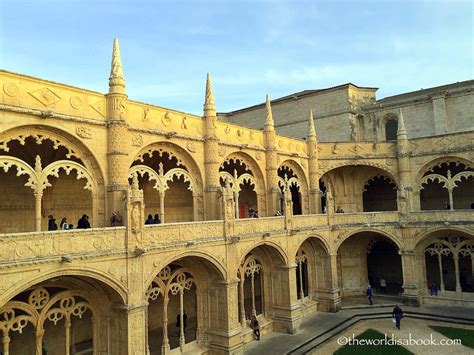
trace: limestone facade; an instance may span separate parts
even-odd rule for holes
[[[278,119],[270,99],[265,102],[263,131],[229,123],[216,114],[211,78],[207,77],[203,117],[131,100],[127,95],[118,42],[114,42],[108,94],[103,94],[0,70],[0,193],[0,326],[3,354],[40,354],[44,348],[52,354],[163,354],[183,351],[242,354],[243,344],[253,339],[249,318],[258,317],[262,333],[273,331],[296,333],[304,316],[316,310],[338,312],[344,297],[364,294],[369,281],[379,293],[379,278],[387,279],[387,293],[398,294],[409,304],[434,303],[474,305],[473,259],[474,245],[473,131],[461,125],[451,133],[449,124],[437,131],[444,134],[415,138],[413,124],[405,124],[405,116],[417,114],[410,104],[392,112],[396,117],[396,140],[359,140],[365,132],[357,128],[355,140],[345,127],[324,127],[336,135],[332,143],[321,140],[317,113],[304,108],[306,141],[279,135]],[[338,100],[346,106],[352,90],[360,93],[365,112],[371,112],[375,90],[347,86]],[[473,116],[473,108],[461,102],[454,109],[448,99],[445,104],[448,119],[452,109],[458,111],[461,121]],[[74,229],[48,231],[48,215],[55,216],[57,227],[64,216]],[[87,215],[92,228],[77,229],[81,216]],[[119,212],[124,222],[111,227],[111,214]],[[144,224],[149,215],[159,217],[161,224]],[[426,283],[438,283],[437,295],[431,295]],[[346,119],[354,115],[348,111],[339,113]],[[339,89],[323,95],[339,95]]]
[[[271,102],[278,132],[283,135],[300,139],[305,138],[307,133],[307,111],[313,110],[318,131],[318,140],[322,142],[347,141],[373,141],[380,142],[394,139],[386,136],[386,123],[391,120],[396,120],[400,109],[402,109],[409,139],[470,131],[474,130],[474,80],[466,81],[397,95],[376,100],[376,88],[359,87],[351,83],[331,88],[318,90],[308,90],[276,99]],[[265,105],[261,104],[227,113],[219,113],[219,117],[233,123],[262,130],[265,116]]]

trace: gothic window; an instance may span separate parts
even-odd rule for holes
[[[397,140],[398,121],[395,119],[390,119],[386,121],[385,126],[385,132],[386,140],[388,141],[392,141]]]

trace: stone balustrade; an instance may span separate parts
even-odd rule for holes
[[[142,247],[148,249],[165,249],[184,245],[189,246],[202,243],[212,243],[225,241],[224,230],[224,224],[222,220],[209,221],[174,223],[144,226],[141,232],[141,236],[133,246],[127,243],[127,233],[134,234],[125,227],[97,228],[60,231],[0,234],[0,265],[8,266],[23,261],[31,261],[37,259],[45,260],[64,257],[69,258],[89,258],[106,255],[125,253],[128,248]],[[271,237],[272,232],[279,235],[287,233],[291,234],[302,233],[308,230],[327,230],[334,226],[338,229],[351,229],[362,226],[369,227],[383,226],[397,228],[404,225],[419,224],[426,224],[443,226],[474,223],[474,215],[471,210],[456,210],[454,211],[422,211],[412,213],[408,216],[395,212],[344,213],[331,215],[323,214],[292,216],[291,230],[286,231],[284,217],[273,217],[253,219],[239,219],[234,221],[233,235],[240,237],[260,237],[267,233],[266,237]]]

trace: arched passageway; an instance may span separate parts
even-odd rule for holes
[[[397,244],[388,237],[376,232],[360,232],[352,235],[343,242],[339,248],[338,253],[338,269],[340,285],[343,297],[348,296],[364,295],[369,284],[371,285],[375,293],[383,293],[395,295],[399,295],[402,291],[403,277],[401,258]],[[384,289],[382,280],[385,280],[386,288]]]
[[[161,354],[177,348],[187,349],[190,343],[196,342],[203,346],[208,346],[208,332],[211,327],[218,329],[219,315],[212,313],[212,302],[219,302],[211,291],[218,282],[222,281],[222,276],[214,264],[203,258],[191,256],[178,259],[167,265],[156,275],[146,293],[146,298],[149,302],[148,311],[148,347],[150,354]]]
[[[121,297],[110,287],[94,279],[88,277],[70,276],[61,276],[44,281],[25,290],[20,292],[15,296],[0,309],[0,329],[3,333],[2,350],[4,354],[75,354],[124,353],[120,349],[120,344],[124,339],[119,339],[118,334],[113,332],[113,326],[108,320],[112,318],[118,324],[121,320],[119,314],[115,312],[113,307],[123,303]]]
[[[238,305],[238,310],[240,322],[242,327],[246,327],[250,326],[250,320],[254,315],[261,321],[265,319],[270,319],[275,312],[273,307],[282,303],[285,296],[285,288],[278,284],[278,279],[285,280],[285,270],[280,267],[286,264],[283,255],[275,248],[271,246],[263,244],[256,247],[246,254],[239,266],[237,276],[239,280]]]
[[[328,197],[329,187],[335,211],[341,213],[352,213],[374,211],[388,211],[397,210],[397,200],[396,185],[390,173],[379,168],[370,166],[359,165],[357,166],[345,166],[336,168],[324,174],[320,179],[324,184],[326,188],[326,201]]]

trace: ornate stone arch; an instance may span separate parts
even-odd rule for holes
[[[4,150],[7,154],[9,150],[8,142],[18,141],[20,145],[24,145],[27,138],[32,138],[38,146],[45,141],[51,141],[54,149],[58,149],[62,147],[67,151],[66,156],[67,159],[75,159],[81,162],[79,163],[73,160],[67,160],[68,163],[74,163],[82,167],[87,174],[89,180],[94,182],[95,188],[93,203],[96,207],[96,214],[93,219],[99,225],[104,225],[105,219],[103,213],[105,205],[105,192],[106,194],[104,168],[99,164],[99,160],[95,155],[80,139],[61,129],[47,125],[26,125],[13,128],[0,134],[0,152]],[[40,228],[37,221],[37,229]]]
[[[38,190],[39,180],[36,172],[30,165],[23,161],[17,158],[13,157],[0,155],[0,167],[5,173],[9,171],[10,168],[15,167],[17,171],[16,176],[28,175],[28,179],[24,186],[29,187],[35,192]]]
[[[194,220],[202,220],[204,212],[203,183],[201,171],[198,165],[192,156],[183,148],[171,142],[154,142],[139,150],[130,163],[129,177],[136,173],[141,176],[148,172],[148,180],[156,181],[154,188],[161,193],[168,189],[168,182],[173,181],[174,176],[178,178],[183,177],[185,182],[190,184],[188,190],[192,191],[193,201]],[[143,164],[131,165],[138,161],[143,163],[145,156],[151,157],[156,154],[161,157],[166,153],[170,159],[176,158],[177,167],[171,169],[165,173],[163,170],[163,166],[160,161],[159,168],[151,168]],[[163,222],[164,210],[162,205],[161,210],[161,218]],[[163,205],[163,201],[159,203]]]
[[[293,251],[294,254],[296,254],[298,250],[302,247],[304,243],[313,239],[320,243],[326,253],[329,254],[331,253],[331,248],[325,238],[319,235],[314,233],[311,233],[301,238],[295,246],[295,248]]]
[[[57,277],[72,276],[83,276],[94,280],[111,288],[120,297],[120,301],[125,304],[128,299],[128,292],[125,285],[113,276],[99,270],[83,267],[77,267],[71,268],[69,267],[64,270],[56,270],[43,273],[38,277],[30,279],[24,282],[19,282],[5,291],[0,299],[0,305],[1,305],[23,291],[43,282]]]
[[[73,161],[64,160],[60,160],[54,162],[50,164],[42,170],[39,180],[39,188],[42,189],[52,186],[48,180],[49,176],[59,177],[59,173],[61,169],[68,175],[74,170],[77,172],[77,179],[85,179],[86,183],[84,189],[91,191],[92,195],[96,195],[98,191],[96,182],[91,174],[85,168],[85,167]]]
[[[189,173],[193,178],[196,184],[196,188],[200,191],[203,191],[203,182],[201,169],[193,157],[184,149],[178,145],[170,142],[158,141],[150,144],[140,149],[136,155],[132,159],[129,165],[130,167],[134,161],[139,161],[143,162],[143,158],[146,154],[151,157],[153,154],[157,154],[161,156],[165,153],[167,153],[172,157],[176,157],[178,165],[183,166]]]
[[[413,237],[414,241],[413,248],[416,250],[423,250],[427,246],[432,243],[434,239],[437,239],[439,235],[444,234],[458,234],[468,236],[474,239],[474,235],[471,231],[461,228],[454,226],[449,226],[449,228],[445,227],[441,227],[425,230],[420,232]]]
[[[261,246],[265,246],[269,247],[277,253],[281,259],[279,260],[283,262],[283,264],[288,265],[289,263],[289,258],[283,247],[276,243],[271,241],[263,241],[246,248],[240,255],[239,261],[238,265],[241,265],[244,260],[245,260],[246,256],[250,253],[256,248]]]
[[[233,152],[228,154],[221,163],[220,167],[223,167],[226,162],[228,163],[233,162],[240,165],[244,164],[247,168],[247,173],[252,176],[255,183],[255,191],[257,195],[257,203],[258,209],[260,216],[266,216],[266,211],[265,192],[266,190],[265,185],[265,181],[264,176],[257,162],[251,156],[246,153],[242,152]]]
[[[309,189],[308,180],[304,170],[299,163],[292,159],[288,159],[279,165],[278,170],[285,167],[292,171],[295,177],[291,177],[288,182],[291,186],[293,184],[297,186],[301,195],[302,203],[302,214],[308,213],[309,209]],[[279,179],[279,183],[280,187],[285,186],[280,176]],[[294,182],[290,180],[295,180]]]
[[[425,163],[420,167],[416,176],[415,181],[418,183],[426,173],[430,171],[433,167],[438,166],[444,163],[449,163],[451,162],[459,164],[463,164],[469,168],[474,168],[474,163],[466,158],[454,156],[443,156],[445,157],[440,157],[429,161]]]
[[[369,160],[355,161],[348,160],[340,162],[337,161],[332,164],[330,163],[325,167],[319,170],[322,172],[320,173],[321,177],[335,169],[343,167],[354,166],[367,166],[377,168],[383,171],[391,180],[395,182],[398,187],[399,185],[399,181],[397,174],[386,165],[386,164],[378,162],[368,161]]]
[[[365,232],[370,233],[376,233],[389,239],[396,245],[399,250],[403,250],[404,248],[403,242],[400,237],[391,234],[386,231],[376,228],[361,228],[357,229],[340,233],[334,241],[335,244],[333,249],[337,252],[343,243],[345,241],[351,237],[356,234]]]
[[[195,250],[197,251],[184,252],[177,255],[174,255],[171,257],[162,261],[153,263],[154,267],[153,269],[145,281],[144,288],[148,289],[151,283],[156,276],[163,268],[177,260],[182,259],[188,257],[194,257],[201,258],[209,263],[218,270],[218,274],[223,280],[227,279],[227,269],[217,257],[210,253],[205,251],[199,251]]]

